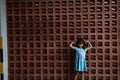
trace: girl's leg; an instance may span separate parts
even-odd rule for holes
[[[77,78],[79,74],[79,72],[76,72],[74,79],[75,80],[77,80]]]
[[[82,72],[82,80],[84,80],[84,72]]]

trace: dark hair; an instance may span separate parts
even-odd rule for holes
[[[86,47],[86,45],[84,39],[80,38],[77,38],[76,45],[78,47],[79,47],[78,44],[83,44],[83,49],[87,48]]]

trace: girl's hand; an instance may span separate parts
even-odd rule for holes
[[[74,41],[71,43],[75,44],[77,42]]]
[[[89,40],[85,40],[85,42],[91,42]]]

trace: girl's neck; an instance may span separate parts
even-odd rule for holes
[[[82,50],[82,47],[78,47],[81,48]]]

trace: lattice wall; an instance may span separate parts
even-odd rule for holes
[[[70,49],[68,44],[72,41],[81,36],[86,39],[90,40],[94,48],[87,53],[86,58],[88,66],[88,72],[86,72],[84,76],[85,80],[120,80],[120,57],[120,30],[120,0],[7,0],[7,17],[8,39],[8,48],[9,54],[8,52],[9,64],[9,80],[72,80],[74,71],[74,50]],[[78,78],[81,79],[81,77]]]

